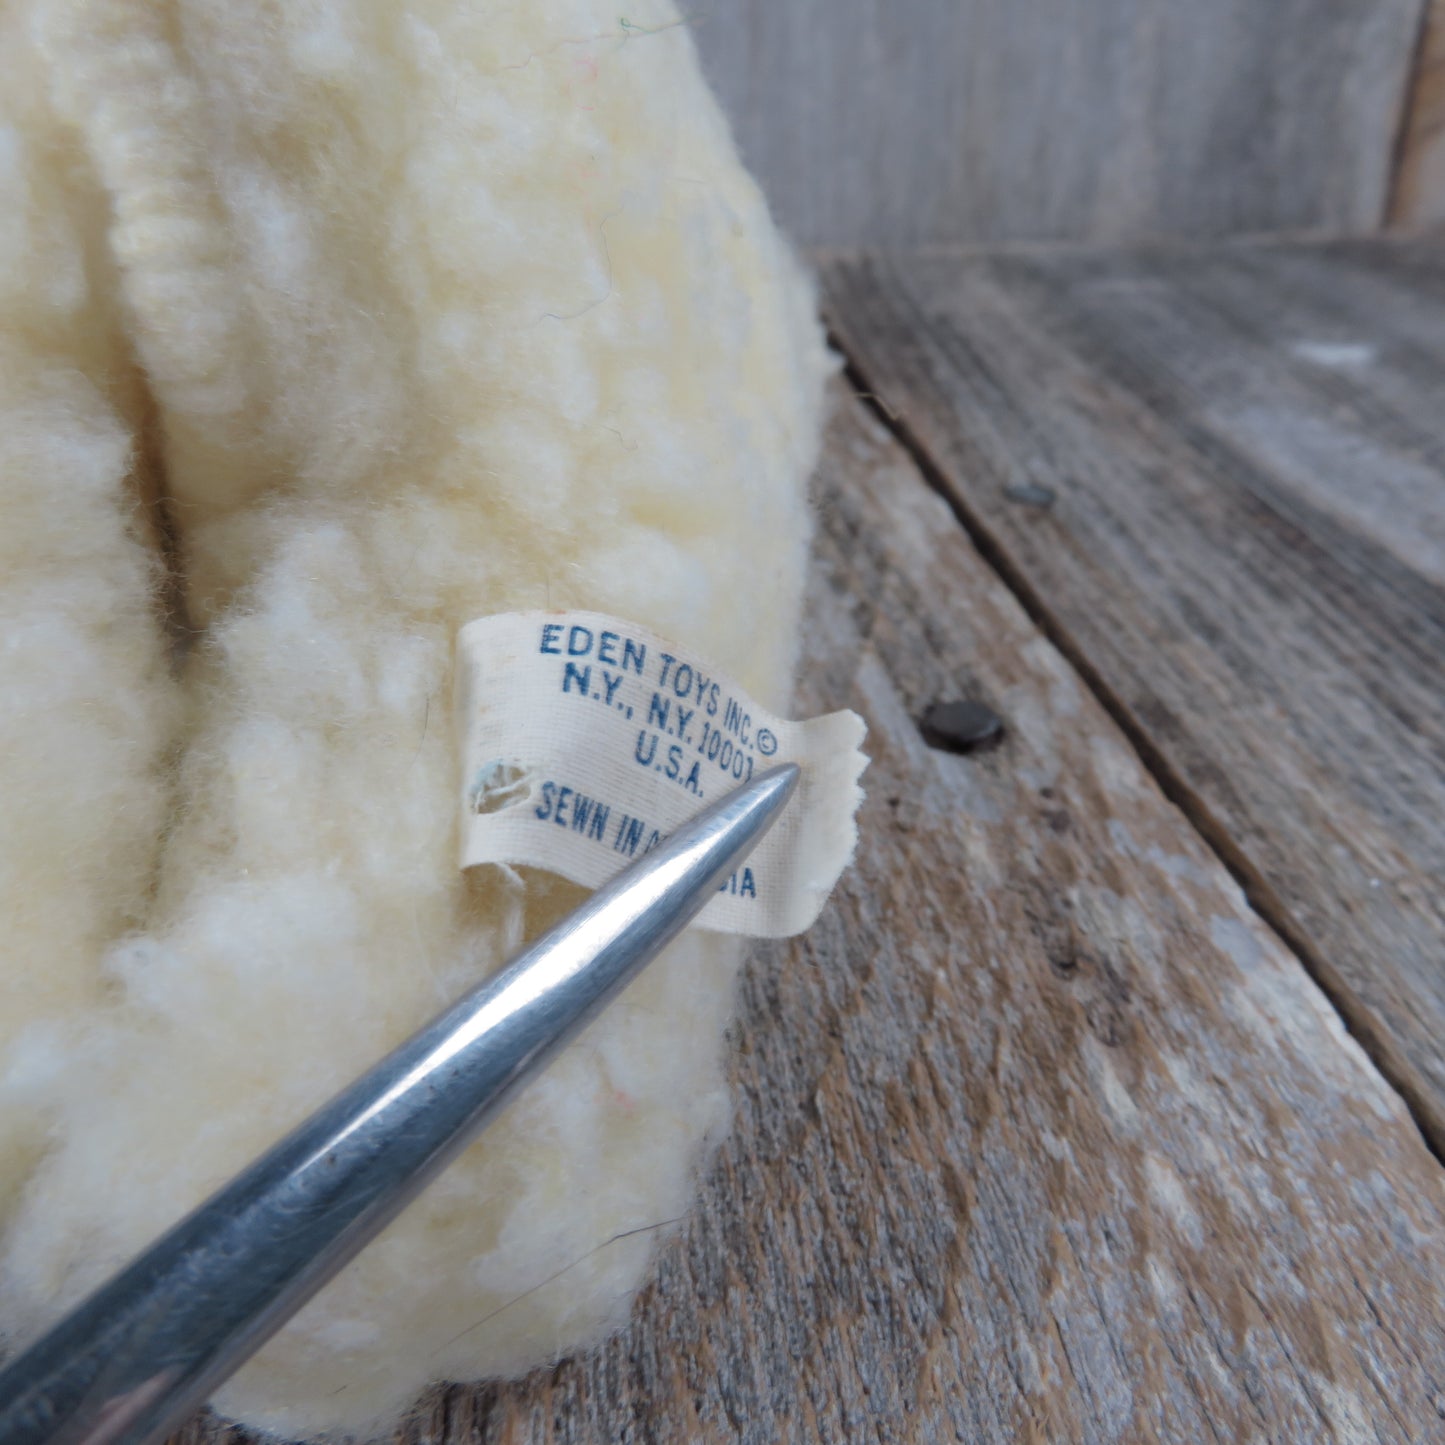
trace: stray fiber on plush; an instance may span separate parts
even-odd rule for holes
[[[581,897],[548,875],[455,870],[457,758],[449,706],[455,630],[476,615],[538,606],[595,608],[638,621],[694,647],[776,708],[789,696],[826,359],[808,288],[742,169],[673,6],[438,0],[29,0],[5,10],[0,45],[0,570],[0,895],[7,908],[0,995],[0,1333],[21,1344],[302,1116]],[[740,948],[732,939],[693,933],[680,941],[454,1166],[221,1393],[222,1412],[288,1436],[383,1426],[429,1381],[515,1373],[595,1339],[624,1319],[658,1240],[687,1209],[696,1170],[728,1120],[722,1049]],[[152,471],[162,479],[192,645],[170,676],[158,539],[147,518]]]

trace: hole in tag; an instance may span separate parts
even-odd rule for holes
[[[498,813],[524,804],[531,797],[534,775],[531,769],[520,763],[503,759],[494,759],[478,769],[468,793],[471,812],[481,815]]]

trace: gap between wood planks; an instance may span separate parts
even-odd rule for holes
[[[844,377],[858,400],[872,412],[906,452],[929,487],[941,497],[984,560],[1047,639],[1060,652],[1132,746],[1141,763],[1169,802],[1178,808],[1243,891],[1251,907],[1284,944],[1329,1001],[1344,1026],[1405,1105],[1427,1148],[1438,1162],[1445,1166],[1445,1133],[1434,1128],[1428,1108],[1399,1050],[1357,1003],[1333,966],[1312,944],[1257,867],[1158,745],[1122,698],[1111,688],[1059,616],[1053,611],[982,518],[949,481],[947,473],[901,415],[894,413],[871,383],[859,359],[830,326],[829,343],[844,359]]]

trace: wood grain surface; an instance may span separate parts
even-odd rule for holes
[[[704,64],[732,120],[743,151],[785,225],[805,244],[882,246],[1050,238],[1108,240],[1163,234],[1202,236],[1287,229],[1369,230],[1382,221],[1423,0],[963,0],[694,0],[689,6]]]
[[[760,949],[744,973],[733,1061],[736,1124],[625,1332],[604,1346],[510,1385],[437,1389],[399,1439],[407,1445],[545,1442],[1226,1441],[1418,1442],[1445,1438],[1445,1197],[1441,1172],[1405,1111],[1298,962],[1259,918],[1187,819],[1167,802],[1123,735],[991,570],[894,440],[851,399],[838,413],[824,461],[800,714],[848,704],[866,717],[872,757],[858,859],[817,926],[798,941]],[[930,750],[915,723],[929,703],[956,696],[984,700],[1006,721],[1003,743],[970,757]],[[204,1424],[184,1436],[189,1445],[232,1437]]]
[[[1407,90],[1389,218],[1393,224],[1417,228],[1445,223],[1445,0],[1429,0]]]
[[[1161,249],[1124,255],[1072,252],[966,259],[938,254],[891,261],[841,260],[827,271],[834,320],[861,373],[929,457],[948,491],[1049,630],[1091,676],[1195,820],[1335,997],[1349,1022],[1411,1103],[1438,1150],[1445,1149],[1445,453],[1445,250],[1421,245],[1364,244]],[[1019,501],[1025,483],[1057,498],[1047,509]]]

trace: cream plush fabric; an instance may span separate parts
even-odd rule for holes
[[[455,747],[449,709],[454,632],[478,614],[543,605],[605,609],[691,643],[773,706],[787,705],[826,359],[808,291],[742,168],[670,4],[472,0],[17,0],[0,11],[0,1093],[0,1333],[20,1344],[276,1136],[576,899],[567,884],[455,870]],[[733,941],[686,937],[478,1144],[222,1393],[221,1410],[285,1434],[368,1428],[397,1414],[429,1380],[517,1372],[595,1338],[625,1317],[661,1229],[687,1209],[693,1172],[728,1118],[720,1052],[739,950]]]

